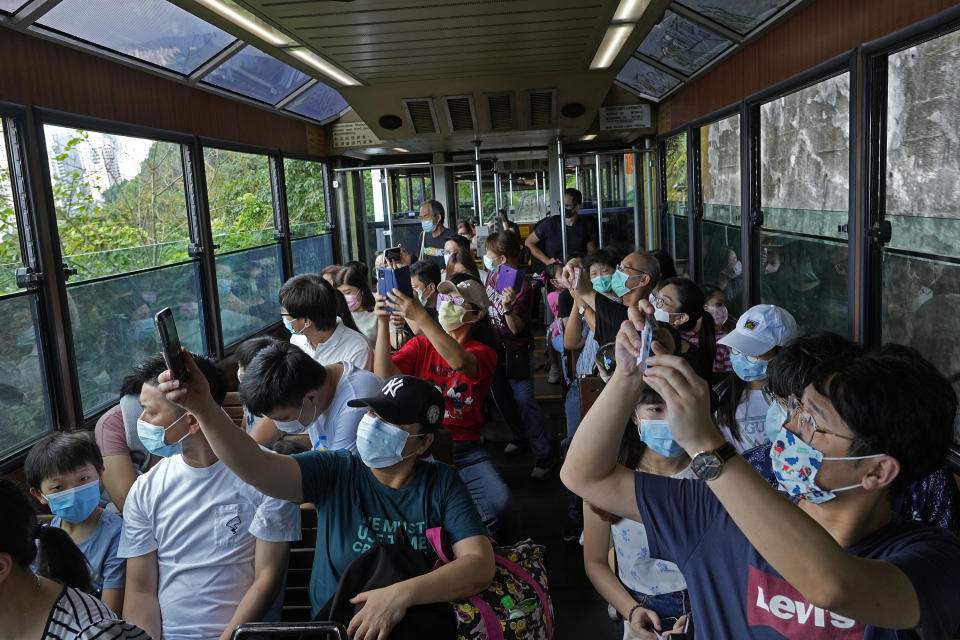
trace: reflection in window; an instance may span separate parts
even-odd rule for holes
[[[62,253],[66,264],[79,270],[72,282],[169,264],[187,259],[186,251],[189,234],[180,146],[173,143],[46,125],[44,132]]]
[[[280,310],[277,300],[277,293],[281,287],[280,250],[278,244],[216,256],[217,285],[224,345],[230,345],[271,324],[280,321]]]
[[[681,0],[681,4],[741,34],[745,34],[754,29],[780,9],[793,0]]]
[[[294,273],[298,275],[305,273],[321,273],[322,269],[334,263],[333,248],[333,234],[325,234],[292,241],[291,245]]]
[[[680,84],[680,80],[635,58],[631,57],[617,76],[616,80],[635,92],[655,98],[659,98],[673,89]]]
[[[293,238],[315,235],[326,232],[326,211],[324,193],[323,164],[317,162],[285,158],[284,163],[285,183],[290,231]]]
[[[207,147],[203,149],[209,211],[214,243],[221,245],[216,250],[217,254],[274,242],[274,219],[268,157],[264,155],[243,153]]]
[[[233,36],[209,24],[198,17],[165,0],[63,0],[38,20],[39,24],[108,49],[184,74],[191,73],[235,40]]]
[[[3,123],[0,119],[0,296],[19,290],[14,277],[15,270],[22,265],[17,221],[11,184],[6,145],[6,137],[3,130]]]
[[[339,114],[350,106],[336,90],[318,81],[316,84],[308,89],[301,95],[291,101],[284,109],[300,115],[319,121],[324,121]]]
[[[711,32],[670,11],[666,11],[663,20],[652,29],[641,44],[637,51],[687,75],[691,74],[702,67],[733,43]]]
[[[723,290],[733,313],[742,313],[743,276],[741,259],[740,130],[740,116],[738,114],[700,128],[702,201],[703,205],[703,221],[701,225],[701,240],[704,252],[702,262],[702,282],[716,286]]]
[[[204,83],[211,84],[238,94],[273,105],[280,101],[309,80],[309,76],[295,68],[280,61],[250,45],[248,45],[217,68],[203,79]]]

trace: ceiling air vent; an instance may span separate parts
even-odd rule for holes
[[[527,93],[528,101],[528,126],[532,129],[537,129],[550,128],[555,126],[556,116],[556,111],[555,98],[556,90],[552,89],[548,90],[540,90],[530,91]]]
[[[515,128],[514,120],[513,97],[511,93],[505,93],[501,94],[489,94],[486,96],[490,119],[490,128],[494,131],[500,131],[511,130]]]
[[[439,133],[439,127],[431,98],[425,98],[423,99],[408,99],[403,101],[404,103],[407,116],[413,130],[417,134],[434,134]]]
[[[473,97],[469,95],[463,96],[450,96],[444,97],[446,108],[449,128],[452,133],[467,132],[474,132],[477,128],[476,118],[474,108]]]

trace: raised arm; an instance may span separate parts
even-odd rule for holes
[[[147,554],[127,559],[125,595],[122,616],[125,620],[138,626],[148,633],[153,638],[162,638],[162,620],[160,607],[158,599],[158,565],[157,554],[155,550]]]
[[[258,538],[256,541],[254,563],[254,579],[241,600],[229,622],[221,635],[219,640],[230,640],[235,626],[247,622],[256,622],[261,620],[281,592],[290,548],[290,542],[269,542]]]
[[[388,293],[389,302],[405,319],[414,321],[420,327],[423,336],[427,338],[437,351],[452,368],[468,376],[475,376],[478,371],[478,363],[475,355],[465,349],[459,342],[444,331],[437,322],[433,321],[422,305],[416,300],[407,296],[395,289],[393,292]],[[378,346],[380,337],[378,332]],[[384,378],[389,376],[380,376]]]
[[[269,496],[298,503],[303,501],[302,480],[299,466],[293,458],[264,450],[242,430],[236,426],[212,398],[207,381],[197,368],[189,353],[183,350],[184,357],[190,377],[183,383],[176,381],[169,370],[160,375],[158,389],[172,402],[184,408],[196,418],[207,441],[218,458],[243,481]]]
[[[377,316],[378,328],[376,343],[374,353],[374,365],[373,370],[375,374],[385,380],[390,377],[402,373],[392,360],[391,335],[391,312],[384,309],[385,297],[375,294],[376,301],[375,312]]]

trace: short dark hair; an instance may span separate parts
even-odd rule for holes
[[[271,336],[265,335],[252,338],[245,341],[238,346],[234,353],[240,367],[246,368],[258,352],[267,347],[278,342],[278,340]]]
[[[677,276],[674,260],[670,253],[661,249],[651,251],[651,254],[656,260],[658,264],[660,277],[665,278],[669,278]]]
[[[91,433],[87,431],[55,431],[42,438],[30,450],[24,462],[24,471],[28,486],[39,492],[41,483],[46,479],[57,474],[69,473],[91,463],[99,474],[103,468],[103,457]]]
[[[373,295],[366,265],[355,261],[351,261],[344,266],[338,273],[335,280],[337,288],[344,285],[356,288],[359,292],[361,309],[370,310],[375,306],[375,299]]]
[[[452,241],[456,242],[459,248],[465,250],[469,252],[471,249],[471,241],[462,235],[457,234],[447,238],[447,241]]]
[[[289,279],[281,288],[278,295],[279,303],[289,313],[292,318],[307,318],[311,320],[318,331],[330,331],[336,327],[338,312],[336,290],[323,278],[314,274],[302,274]]]
[[[445,215],[445,211],[443,205],[439,201],[434,199],[424,201],[421,205],[421,209],[425,205],[429,206],[431,212],[435,217],[439,217],[443,219]]]
[[[820,332],[799,337],[782,347],[768,363],[767,376],[768,389],[776,396],[785,399],[793,395],[800,399],[804,390],[812,381],[812,376],[820,364],[833,358],[858,356],[863,350],[860,345],[832,332]]]
[[[602,248],[588,254],[584,259],[584,270],[588,272],[593,265],[598,264],[607,266],[615,270],[619,263],[619,258],[612,252],[604,248]]]
[[[410,275],[419,279],[426,285],[431,283],[438,286],[441,281],[441,270],[438,264],[431,258],[426,260],[421,260],[412,264],[410,268]]]
[[[825,361],[812,373],[812,384],[816,390],[827,397],[839,415],[854,434],[848,456],[887,454],[900,461],[901,470],[890,486],[889,496],[893,497],[917,480],[931,474],[943,465],[953,438],[953,426],[958,406],[957,395],[947,379],[915,349],[900,345],[891,344],[859,354]]]
[[[582,194],[578,189],[572,188],[567,188],[563,191],[565,196],[570,196],[574,206],[581,205],[583,201]]]
[[[222,405],[228,389],[228,382],[226,376],[217,366],[212,358],[198,354],[190,353],[197,367],[207,380],[211,395],[218,405]],[[158,378],[160,374],[167,370],[167,365],[162,355],[156,355],[143,360],[135,366],[133,374],[152,386],[159,384]]]
[[[262,416],[281,407],[299,407],[306,393],[322,386],[326,379],[326,369],[298,347],[289,343],[279,342],[260,351],[245,369],[245,374],[239,386],[239,396],[242,403],[253,415]]]

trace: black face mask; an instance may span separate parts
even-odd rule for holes
[[[568,207],[566,208],[565,209],[565,215],[568,219],[569,218],[573,217],[576,213],[575,209],[572,207]]]

